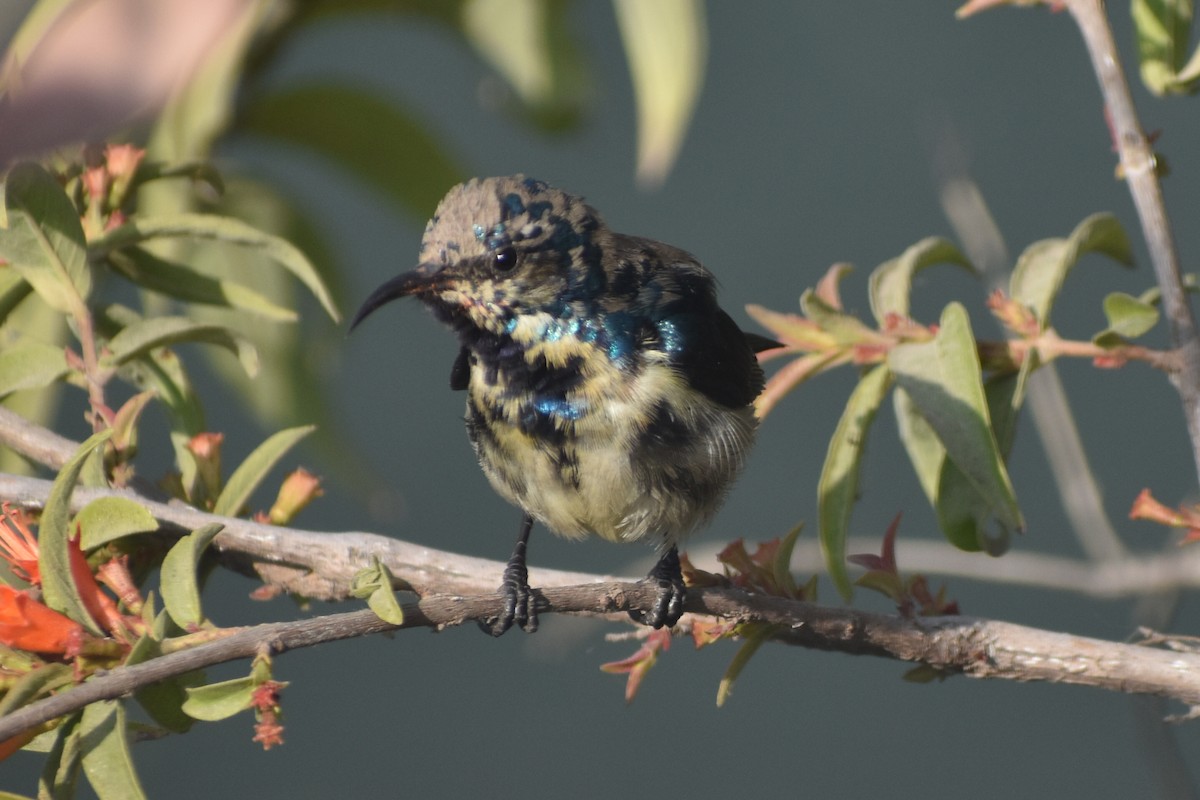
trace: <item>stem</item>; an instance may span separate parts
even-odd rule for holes
[[[1180,370],[1174,377],[1174,384],[1181,397],[1198,476],[1200,472],[1200,345],[1194,316],[1184,287],[1177,253],[1156,170],[1156,159],[1149,142],[1142,131],[1107,19],[1103,0],[1067,0],[1066,4],[1081,32],[1109,114],[1120,162],[1145,238],[1151,261],[1162,296],[1163,307],[1168,320],[1172,344],[1179,352]]]

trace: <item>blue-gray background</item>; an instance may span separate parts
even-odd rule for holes
[[[1117,179],[1097,88],[1077,32],[1068,15],[1006,9],[957,23],[951,3],[711,3],[707,80],[679,162],[662,189],[648,194],[635,187],[633,98],[610,4],[576,3],[570,13],[593,79],[589,117],[578,134],[547,138],[483,102],[490,71],[438,27],[373,18],[316,29],[294,42],[269,80],[279,87],[329,79],[359,82],[417,109],[470,173],[487,176],[522,171],[587,196],[615,229],[654,237],[691,250],[720,277],[723,305],[748,327],[746,302],[786,310],[836,260],[859,266],[842,286],[848,308],[865,314],[868,270],[926,235],[952,233],[939,207],[934,165],[943,135],[956,138],[1014,254],[1036,239],[1065,235],[1090,212],[1113,211],[1130,229],[1140,264],[1133,272],[1091,257],[1071,276],[1054,318],[1063,334],[1085,339],[1104,325],[1099,302],[1109,290],[1139,292],[1153,282],[1125,186]],[[628,708],[621,701],[623,682],[596,669],[633,651],[633,643],[606,644],[604,625],[550,617],[539,634],[488,640],[472,628],[335,644],[278,658],[277,676],[292,682],[284,697],[287,745],[264,754],[251,741],[250,719],[238,718],[135,748],[144,783],[156,797],[571,796],[727,795],[1134,797],[1157,791],[1160,763],[1144,752],[1162,745],[1141,735],[1131,698],[1092,690],[954,679],[930,685],[904,683],[901,663],[767,646],[756,655],[724,709],[713,705],[717,683],[735,649],[724,645],[697,652],[678,640]],[[446,387],[456,344],[414,304],[397,304],[347,340],[330,324],[322,347],[334,351],[327,385],[350,452],[380,478],[379,489],[345,479],[310,450],[304,465],[326,478],[326,495],[299,523],[320,530],[377,530],[432,546],[500,559],[508,555],[519,514],[490,492],[461,429],[461,398]],[[1195,479],[1179,407],[1164,379],[1137,365],[1114,372],[1069,362],[1061,370],[1111,513],[1130,547],[1148,551],[1163,546],[1159,528],[1124,521],[1129,504],[1144,485],[1169,503],[1194,495]],[[824,450],[854,376],[847,369],[802,388],[768,419],[750,465],[719,518],[693,546],[772,538],[815,514],[815,488]],[[227,143],[221,156],[289,185],[294,199],[321,223],[345,266],[350,308],[381,281],[413,265],[424,218],[406,217],[326,164],[246,139]],[[1095,601],[1053,591],[1003,588],[951,578],[951,593],[968,613],[1115,640],[1131,635],[1133,601]],[[872,439],[854,533],[878,538],[896,511],[905,512],[901,538],[939,536],[885,410]],[[1173,169],[1165,189],[1186,266],[1199,250],[1195,100],[1155,100],[1136,84],[1137,103]],[[1015,549],[1078,556],[1032,425],[1024,420],[1010,469],[1030,527]],[[532,564],[636,574],[650,554],[640,548],[558,542],[539,529],[531,547]],[[946,267],[921,275],[915,313],[928,323],[951,298],[965,301],[978,334],[994,333],[979,284]],[[225,575],[207,592],[211,615],[223,625],[294,616],[286,599],[262,606],[242,600],[254,584]],[[216,395],[210,402],[210,427],[226,432],[229,464],[265,435]],[[37,760],[23,756],[4,766],[4,788],[30,791]],[[1200,766],[1196,723],[1177,730],[1192,770]],[[1124,3],[1110,8],[1129,65],[1133,51]],[[1194,602],[1185,601],[1172,626],[1185,633],[1200,627]],[[886,604],[861,594],[855,602],[882,610]],[[826,581],[821,597],[838,602]]]

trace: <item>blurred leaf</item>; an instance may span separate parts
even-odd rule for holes
[[[824,332],[832,336],[835,343],[839,345],[854,345],[878,339],[878,333],[865,325],[856,317],[832,306],[818,296],[814,290],[807,288],[800,298],[800,304],[803,314]]]
[[[81,444],[69,461],[61,469],[54,481],[44,507],[39,527],[39,568],[41,573],[45,605],[84,625],[93,634],[104,635],[89,613],[72,576],[68,546],[71,535],[69,502],[79,475],[91,453],[105,443],[112,434],[107,430],[95,434]]]
[[[1154,94],[1187,93],[1195,90],[1194,75],[1180,76],[1187,56],[1194,10],[1194,0],[1131,0],[1131,12],[1139,54],[1141,75],[1144,83]]]
[[[0,698],[0,718],[35,700],[73,683],[73,670],[69,665],[58,663],[49,663],[32,670],[17,678],[6,687],[6,691]]]
[[[638,154],[636,175],[640,185],[654,187],[663,183],[679,152],[687,127],[691,120],[703,81],[707,52],[707,37],[704,6],[699,0],[614,0],[617,19],[632,77],[638,117]]]
[[[120,365],[132,359],[142,356],[155,349],[183,342],[205,342],[219,345],[237,355],[248,375],[254,376],[258,369],[258,355],[252,344],[225,328],[220,326],[196,322],[183,317],[153,317],[127,326],[109,340],[108,345],[109,353],[101,359],[102,363],[111,366]]]
[[[4,323],[13,311],[32,291],[30,284],[21,277],[20,273],[13,269],[0,266],[0,324]],[[4,232],[0,232],[0,237],[4,236]]]
[[[778,630],[779,626],[763,623],[750,623],[739,626],[738,632],[745,639],[726,670],[719,683],[716,703],[718,707],[722,707],[730,696],[734,685],[743,670],[753,656],[761,646],[772,634]]]
[[[892,382],[892,375],[885,365],[876,365],[864,374],[849,398],[829,445],[818,487],[818,506],[819,536],[821,547],[831,579],[844,598],[850,600],[852,589],[845,563],[845,550],[850,517],[859,493],[860,469],[871,424]]]
[[[85,238],[76,209],[54,177],[37,164],[26,163],[15,166],[8,174],[5,183],[5,197],[8,216],[8,229],[0,231],[0,259],[4,260],[26,280],[46,303],[62,313],[82,313],[92,285],[91,273],[87,263]]]
[[[951,241],[938,237],[929,237],[909,247],[898,257],[882,263],[871,274],[869,280],[869,294],[872,311],[879,324],[883,325],[889,313],[905,318],[910,315],[910,295],[915,274],[926,267],[941,263],[959,265],[974,274],[974,269],[970,262]]]
[[[106,254],[111,251],[158,238],[182,237],[217,241],[262,252],[275,262],[289,271],[308,287],[334,321],[340,320],[340,316],[320,275],[305,255],[297,248],[285,239],[257,229],[236,218],[196,213],[180,213],[132,220],[106,234],[92,243],[93,250]]]
[[[1067,239],[1056,238],[1038,241],[1029,246],[1019,258],[1010,280],[1010,296],[1033,310],[1043,330],[1049,325],[1051,310],[1067,274],[1083,254],[1094,252],[1105,254],[1125,265],[1132,265],[1132,254],[1127,236],[1115,217],[1106,213],[1091,215],[1078,225]]]
[[[196,477],[195,457],[187,446],[191,438],[205,429],[203,409],[177,354],[167,348],[148,352],[143,358],[127,362],[121,369],[121,374],[135,386],[153,391],[168,411],[168,420],[171,426],[170,439],[184,486],[192,486]]]
[[[247,107],[239,125],[250,132],[301,146],[329,159],[421,220],[429,216],[448,188],[462,181],[463,173],[446,154],[441,141],[427,133],[424,127],[407,116],[402,109],[370,93],[345,87],[316,85],[301,87],[261,97]]]
[[[237,468],[230,477],[213,507],[213,514],[225,516],[236,516],[241,512],[253,493],[280,459],[302,439],[314,431],[316,426],[309,425],[287,429],[273,434],[253,451]]]
[[[39,800],[71,800],[75,797],[79,774],[82,745],[81,724],[82,712],[77,712],[66,718],[52,734],[54,739],[45,761],[39,780],[38,793]]]
[[[0,397],[16,391],[46,386],[58,380],[69,372],[63,347],[33,341],[24,340],[0,350]]]
[[[1126,339],[1136,338],[1148,332],[1158,323],[1159,313],[1155,305],[1121,292],[1114,292],[1107,295],[1103,302],[1103,309],[1108,321],[1108,329],[1097,336],[1110,333]]]
[[[185,631],[193,630],[205,621],[202,610],[198,579],[199,562],[209,544],[223,528],[222,524],[213,523],[202,527],[183,537],[171,548],[164,559],[161,569],[161,593],[166,610],[175,624]]]
[[[122,497],[102,497],[89,503],[75,516],[75,522],[80,528],[81,547],[86,551],[128,535],[153,531],[158,529],[158,523],[144,506],[130,499]]]
[[[133,764],[126,733],[126,716],[123,701],[110,701],[93,702],[84,709],[80,727],[82,738],[82,761],[85,774],[100,800],[135,800],[145,797]]]
[[[224,181],[220,173],[211,162],[202,160],[178,163],[144,162],[139,166],[131,185],[135,187],[150,181],[174,178],[185,178],[196,184],[207,186],[212,193],[219,195],[225,191]]]
[[[187,698],[182,707],[183,711],[194,719],[205,721],[219,721],[235,715],[251,707],[255,685],[252,675],[218,683],[195,687],[185,688]]]
[[[146,289],[165,294],[183,301],[241,309],[271,320],[293,322],[298,318],[296,312],[275,304],[258,292],[234,281],[207,276],[190,267],[162,259],[138,247],[130,247],[109,254],[109,260],[113,268],[129,280]]]
[[[901,344],[889,352],[888,365],[916,409],[945,449],[947,456],[964,475],[983,500],[973,508],[975,516],[994,515],[1002,528],[1002,534],[1023,528],[1023,520],[991,425],[986,396],[981,379],[977,349],[966,311],[958,303],[951,303],[943,313],[939,330],[933,342]],[[938,507],[947,501],[939,482]]]
[[[186,731],[192,726],[193,718],[183,712],[182,707],[186,699],[186,693],[182,682],[190,679],[194,680],[199,678],[202,673],[196,672],[168,680],[146,685],[136,690],[134,697],[156,723],[173,732],[181,733]],[[134,645],[124,665],[129,666],[151,660],[162,655],[161,644],[149,636],[143,636]]]
[[[478,52],[493,65],[516,91],[521,100],[538,121],[549,128],[561,128],[573,123],[579,116],[578,100],[583,74],[575,54],[571,33],[566,23],[567,4],[558,0],[466,0],[462,5],[460,18],[463,32]]]

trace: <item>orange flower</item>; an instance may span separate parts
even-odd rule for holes
[[[32,652],[64,655],[78,649],[85,631],[80,624],[36,601],[25,592],[0,583],[0,642],[11,647]]]
[[[0,520],[0,557],[7,561],[17,577],[34,585],[40,584],[40,572],[38,566],[38,543],[30,530],[28,517],[22,510],[12,508],[8,502],[3,502]]]

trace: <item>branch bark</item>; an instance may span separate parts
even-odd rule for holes
[[[942,671],[979,678],[1066,683],[1176,699],[1191,707],[1200,706],[1200,655],[1057,633],[1001,622],[963,616],[911,619],[844,608],[832,608],[725,588],[707,588],[690,591],[687,612],[742,622],[760,621],[779,626],[773,639],[788,644],[855,655],[872,655],[928,665]],[[318,644],[404,628],[427,627],[439,629],[497,615],[504,599],[494,594],[466,596],[436,594],[403,606],[405,618],[402,626],[389,625],[367,609],[297,621],[266,624],[240,630],[218,640],[97,676],[74,689],[31,704],[0,718],[0,741],[96,702],[125,696],[143,686],[228,661],[251,658],[263,651],[276,654]],[[606,582],[537,590],[544,613],[618,614],[633,609],[648,609],[655,599],[655,588],[644,583]]]
[[[1142,130],[1107,18],[1103,0],[1067,0],[1066,5],[1080,30],[1110,118],[1114,141],[1119,155],[1121,167],[1138,215],[1162,298],[1163,308],[1169,323],[1171,342],[1181,355],[1181,370],[1172,377],[1182,402],[1197,470],[1200,476],[1200,337],[1184,284],[1177,251],[1157,172],[1157,160],[1150,143]]]

